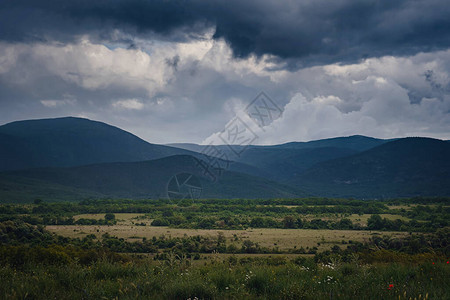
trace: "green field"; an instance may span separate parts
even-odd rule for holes
[[[450,210],[448,199],[409,199],[382,201],[367,201],[319,198],[264,200],[263,204],[255,200],[199,200],[195,203],[175,205],[166,201],[99,200],[76,203],[45,203],[0,205],[0,295],[2,299],[263,299],[450,299],[450,263],[450,233],[449,224]]]

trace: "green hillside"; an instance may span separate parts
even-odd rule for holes
[[[361,153],[351,156],[320,163],[299,176],[289,181],[290,184],[317,195],[343,197],[380,198],[416,196],[450,196],[450,144],[440,140],[425,138],[405,138],[390,142]]]
[[[232,171],[224,172],[222,176],[218,178],[217,182],[211,182],[210,178],[204,175],[204,170],[198,166],[198,160],[192,156],[178,155],[150,161],[136,162],[109,163],[67,168],[44,168],[4,172],[0,173],[0,202],[6,202],[10,199],[24,198],[44,198],[48,200],[57,200],[70,198],[76,201],[84,197],[105,198],[103,197],[136,199],[143,198],[167,198],[167,186],[170,179],[175,175],[181,173],[191,173],[198,177],[203,188],[201,197],[212,198],[264,198],[304,196],[306,194],[295,188],[286,186],[266,179]],[[19,191],[14,198],[11,194],[11,189]]]

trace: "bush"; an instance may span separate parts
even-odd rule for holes
[[[105,220],[108,221],[114,221],[115,219],[115,215],[112,213],[106,213],[104,217]]]

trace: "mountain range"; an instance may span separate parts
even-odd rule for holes
[[[354,155],[322,162],[289,180],[289,184],[299,187],[312,193],[319,193],[323,196],[338,197],[381,198],[444,195],[450,195],[450,143],[436,139],[415,137],[395,140]]]
[[[280,145],[260,146],[250,146],[240,149],[242,154],[237,157],[228,145],[216,145],[223,155],[218,158],[205,155],[208,146],[192,144],[173,144],[165,145],[151,144],[128,132],[107,124],[80,118],[67,117],[63,118],[20,121],[0,126],[0,202],[26,202],[38,198],[54,201],[63,200],[78,200],[88,198],[166,198],[172,182],[184,174],[190,174],[197,178],[203,198],[267,198],[316,196],[339,197],[355,197],[364,199],[421,196],[450,196],[450,142],[435,139],[415,137],[415,138],[382,139],[360,136],[341,137],[305,142],[292,142]]]

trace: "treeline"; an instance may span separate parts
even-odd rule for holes
[[[64,237],[51,233],[40,226],[35,226],[22,222],[0,222],[0,264],[11,263],[16,260],[20,265],[24,260],[18,259],[19,256],[40,257],[53,254],[58,257],[54,260],[59,262],[71,253],[76,257],[85,261],[93,261],[99,258],[100,253],[147,253],[158,254],[155,259],[164,259],[166,253],[184,254],[190,257],[198,258],[200,253],[281,253],[277,248],[271,249],[262,247],[258,244],[245,239],[240,247],[235,243],[228,243],[223,234],[219,234],[215,237],[196,236],[174,237],[161,236],[150,239],[143,238],[133,242],[120,238],[112,236],[107,233],[100,237],[90,234],[83,238],[72,238]],[[37,252],[36,256],[32,256],[33,248]],[[94,256],[89,259],[89,254]]]
[[[38,199],[32,204],[4,204],[0,205],[0,215],[7,214],[59,214],[63,215],[70,214],[115,213],[151,213],[166,208],[177,209],[181,210],[185,209],[206,212],[214,212],[226,210],[234,212],[238,210],[246,211],[269,212],[283,213],[284,212],[292,212],[291,208],[285,206],[294,206],[297,213],[362,213],[369,214],[382,213],[390,210],[386,205],[401,205],[420,204],[424,205],[435,204],[445,204],[450,202],[450,198],[440,197],[416,197],[412,198],[381,200],[333,199],[334,198],[309,198],[287,199],[198,199],[175,204],[167,199],[129,200],[131,199],[106,199],[84,200],[77,203],[69,202],[57,202],[47,203]]]
[[[175,205],[166,200],[135,200],[123,199],[87,200],[76,203],[46,203],[39,200],[33,204],[19,205],[0,205],[0,221],[21,221],[36,225],[111,225],[116,223],[114,219],[77,219],[73,217],[80,214],[105,213],[110,216],[116,213],[144,213],[147,218],[153,220],[152,226],[168,226],[182,228],[221,229],[270,228],[338,229],[356,229],[432,232],[439,228],[448,227],[450,216],[450,207],[445,205],[450,198],[423,198],[397,199],[382,201],[366,201],[351,199],[308,198],[300,199],[201,199],[185,204]],[[370,225],[364,227],[348,218],[351,214],[364,215],[397,214],[412,219],[408,221],[383,219],[372,219]],[[406,204],[410,206],[391,209],[386,204]],[[429,200],[433,205],[416,205]],[[136,223],[136,225],[145,225],[145,223]]]
[[[0,214],[68,214],[73,213],[77,214],[98,213],[151,213],[167,207],[174,209],[181,209],[185,208],[196,210],[203,212],[214,212],[226,210],[233,212],[239,210],[246,211],[269,212],[291,212],[290,208],[282,206],[297,206],[298,212],[307,213],[325,213],[329,212],[348,213],[380,213],[388,209],[381,201],[367,201],[347,199],[306,198],[304,199],[199,199],[193,201],[187,201],[185,205],[178,203],[175,205],[167,199],[153,200],[106,199],[102,200],[85,200],[78,203],[66,202],[60,202],[48,203],[41,201],[37,201],[33,204],[25,205],[20,205],[8,204],[0,205]]]
[[[330,250],[315,254],[315,261],[327,263],[339,260],[347,262],[357,259],[362,259],[365,263],[382,262],[400,262],[417,263],[417,261],[422,261],[426,258],[438,258],[445,259],[450,256],[450,228],[442,228],[431,234],[414,234],[409,236],[398,238],[393,238],[390,236],[375,236],[365,243],[354,242],[350,244],[343,251],[340,247],[335,246]]]
[[[432,220],[425,222],[420,222],[416,220],[405,221],[398,219],[394,220],[390,220],[386,218],[383,218],[379,215],[373,215],[368,219],[368,223],[366,229],[372,230],[393,231],[404,231],[427,232],[433,232],[441,228],[444,228],[450,225],[448,219],[438,218],[432,218]]]
[[[448,218],[444,215],[431,215],[427,220],[421,221],[413,220],[405,221],[400,219],[392,220],[384,218],[377,214],[372,215],[368,220],[367,226],[362,226],[358,223],[344,217],[337,221],[318,218],[314,218],[310,220],[303,218],[301,214],[285,216],[281,218],[277,217],[248,217],[240,215],[225,214],[225,216],[204,216],[197,214],[175,214],[170,210],[164,212],[154,219],[151,224],[153,226],[168,226],[174,228],[203,229],[243,230],[249,228],[273,228],[296,229],[319,229],[342,230],[368,230],[391,231],[424,232],[435,232],[437,229],[446,227],[450,225]],[[104,219],[96,219],[82,218],[75,220],[72,216],[50,215],[6,215],[0,216],[0,222],[11,221],[25,222],[34,225],[113,225],[117,223],[114,213],[107,213]],[[145,222],[136,222],[135,226],[146,226]]]
[[[161,217],[153,220],[151,224],[153,226],[170,226],[178,228],[207,229],[236,229],[259,228],[274,228],[297,229],[340,229],[344,230],[355,229],[362,229],[364,228],[356,224],[353,224],[351,220],[344,218],[337,222],[320,219],[315,219],[308,221],[299,217],[287,216],[280,221],[276,218],[268,217],[256,217],[252,218],[240,217],[232,217],[228,216],[222,217],[198,217],[187,218],[181,215],[175,215],[177,216]]]
[[[186,217],[182,215],[175,215],[171,212],[153,220],[151,226],[168,226],[176,228],[205,229],[236,229],[259,228],[309,229],[351,230],[365,230],[398,231],[431,232],[449,225],[447,220],[440,219],[440,222],[433,221],[425,222],[419,222],[415,220],[405,221],[399,219],[391,220],[384,218],[377,214],[372,215],[369,219],[367,226],[362,226],[358,223],[353,223],[349,218],[342,218],[338,221],[315,218],[311,220],[306,220],[299,215],[295,216],[286,216],[281,219],[272,217],[233,217],[229,216],[219,217],[210,217],[194,216]]]
[[[450,206],[446,206],[439,204],[440,205],[431,206],[419,205],[410,207],[409,210],[402,211],[401,214],[409,218],[414,219],[428,221],[437,222],[437,223],[448,220],[448,218],[450,215]]]
[[[27,223],[34,225],[113,225],[117,223],[114,213],[107,213],[103,219],[98,219],[82,218],[75,220],[72,216],[54,215],[50,214],[42,215],[0,215],[0,222],[11,221],[19,221]]]

